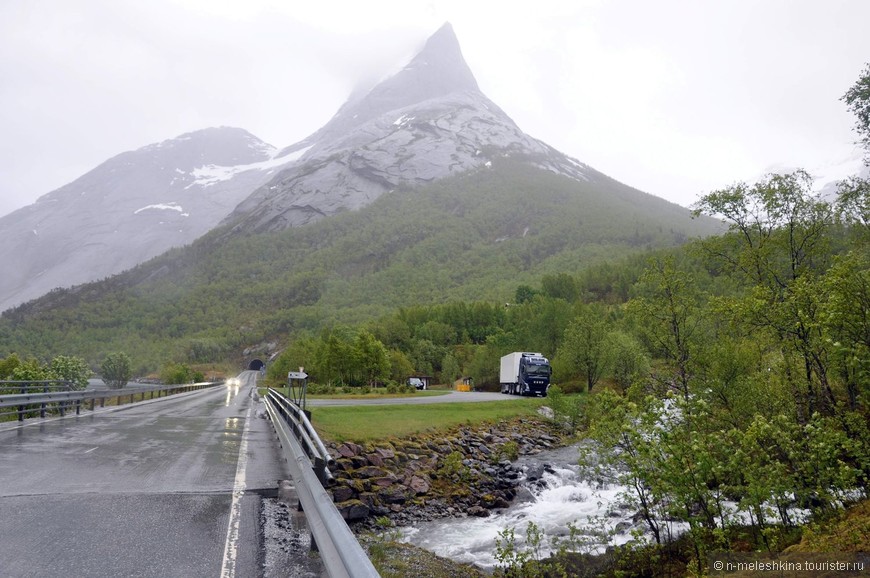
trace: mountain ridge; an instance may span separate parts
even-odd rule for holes
[[[212,228],[261,182],[268,176],[268,170],[240,171],[225,178],[214,178],[214,167],[243,166],[266,162],[274,156],[275,149],[242,128],[221,127],[198,130],[116,155],[70,183],[42,196],[34,203],[0,218],[0,262],[7,273],[0,279],[0,311],[43,294],[57,287],[73,285],[113,275],[155,256],[170,248],[188,244]]]
[[[186,245],[217,227],[222,237],[280,231],[367,206],[385,193],[424,186],[448,177],[486,169],[506,157],[581,182],[597,183],[614,196],[642,200],[645,194],[626,186],[610,187],[612,179],[523,132],[504,111],[483,94],[465,60],[449,22],[437,30],[404,68],[367,91],[348,100],[328,123],[308,137],[280,151],[242,129],[228,127],[204,129],[115,156],[88,173],[0,223],[0,264],[13,273],[0,281],[0,311],[55,289],[108,277],[154,257],[171,248]]]

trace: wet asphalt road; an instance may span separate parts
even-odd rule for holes
[[[260,576],[261,570],[260,490],[273,492],[279,480],[290,478],[267,419],[258,418],[257,405],[249,395],[257,373],[244,372],[241,387],[222,386],[128,406],[54,420],[30,420],[23,426],[0,424],[0,577],[134,577]]]

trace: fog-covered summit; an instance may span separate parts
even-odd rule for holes
[[[283,150],[279,155],[297,154],[301,156],[296,164],[288,166],[238,206],[225,222],[234,226],[234,231],[244,233],[281,229],[307,223],[343,210],[361,208],[391,189],[421,185],[451,175],[488,166],[495,157],[509,155],[524,159],[542,168],[580,179],[588,179],[596,172],[527,135],[494,103],[483,94],[462,55],[458,41],[450,24],[445,24],[430,37],[420,52],[402,69],[363,94],[354,94],[325,126],[301,141]]]
[[[446,23],[429,38],[420,52],[397,73],[364,92],[355,91],[328,123],[302,142],[312,142],[328,140],[338,137],[376,118],[382,114],[453,93],[468,92],[479,92],[477,82],[463,57],[458,40],[450,24]],[[280,152],[279,156],[297,148],[299,143]]]

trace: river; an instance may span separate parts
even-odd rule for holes
[[[500,532],[513,527],[517,547],[522,548],[525,541],[527,526],[531,521],[543,533],[544,538],[540,554],[544,556],[556,549],[552,539],[566,539],[571,524],[581,532],[577,537],[583,544],[579,550],[591,553],[603,551],[607,546],[623,544],[631,539],[631,530],[640,526],[632,519],[636,513],[619,498],[625,488],[615,485],[602,485],[588,479],[578,465],[578,446],[570,446],[535,455],[521,457],[516,464],[524,473],[516,498],[508,509],[493,512],[489,517],[450,518],[416,524],[403,530],[403,540],[444,557],[490,569],[497,565],[496,552]]]
[[[523,456],[515,464],[523,473],[514,502],[506,509],[493,511],[489,517],[447,518],[430,522],[424,522],[402,529],[403,540],[452,560],[476,565],[490,571],[500,563],[496,557],[498,541],[505,542],[504,530],[513,528],[516,550],[528,549],[525,541],[528,524],[532,522],[542,535],[541,546],[537,553],[542,559],[557,550],[559,540],[566,541],[571,525],[576,529],[570,551],[593,554],[603,552],[607,547],[624,544],[634,539],[651,540],[651,535],[643,522],[638,520],[637,510],[626,502],[626,487],[598,479],[578,465],[580,446],[574,445],[530,456]],[[729,524],[751,524],[748,513],[739,509],[737,503],[726,501],[722,505]],[[687,530],[687,523],[659,521],[664,535],[674,537]],[[789,510],[789,516],[799,524],[810,518],[810,511],[792,506]],[[768,523],[777,523],[778,519],[771,506]]]

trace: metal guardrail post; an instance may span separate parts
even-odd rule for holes
[[[25,407],[26,406],[22,405],[18,407],[18,421],[23,421],[24,419],[24,413]],[[21,392],[22,394],[26,393],[26,388],[23,384],[21,387]]]

